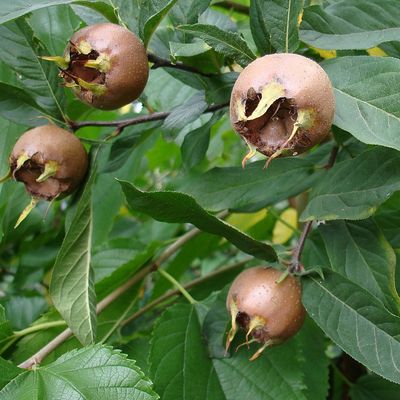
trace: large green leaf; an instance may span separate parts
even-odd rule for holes
[[[23,124],[30,126],[42,125],[45,121],[38,117],[45,115],[46,113],[27,92],[19,88],[0,81],[0,115],[13,122]]]
[[[310,200],[301,217],[305,221],[309,220],[360,219],[367,218],[375,212],[378,206],[382,203],[395,191],[400,190],[400,182],[398,178],[400,171],[400,155],[398,151],[380,147],[376,147],[354,158],[337,164],[327,172],[325,177],[319,180],[312,191]]]
[[[35,37],[30,27],[25,20],[22,19],[0,26],[0,56],[3,62],[15,71],[18,75],[21,83],[42,109],[52,118],[63,121],[63,112],[64,92],[57,75],[57,68],[51,63],[40,60],[40,56],[48,55],[48,51],[44,47]],[[27,94],[22,102],[26,103]]]
[[[50,292],[54,305],[65,320],[70,328],[81,343],[85,345],[93,343],[96,337],[96,299],[94,291],[93,272],[91,264],[92,220],[92,207],[91,190],[95,174],[92,172],[91,176],[87,183],[78,205],[76,213],[66,234],[54,265],[50,287]]]
[[[201,328],[203,310],[201,305],[194,306],[182,304],[169,308],[159,319],[154,329],[150,355],[150,371],[156,389],[163,400],[188,399],[200,400],[207,399],[219,400],[254,399],[276,400],[285,399],[306,399],[301,391],[304,387],[299,362],[294,355],[297,351],[295,342],[270,350],[257,360],[253,362],[248,361],[249,354],[244,348],[230,358],[212,359],[208,357],[202,335]],[[222,332],[221,340],[225,337]]]
[[[191,25],[185,25],[179,26],[179,30],[193,35],[200,38],[217,51],[221,53],[225,56],[231,58],[243,67],[247,65],[256,58],[255,56],[246,43],[237,33],[233,32],[225,31],[215,26],[203,24],[195,24]]]
[[[358,379],[356,383],[350,387],[350,395],[352,400],[398,400],[400,393],[400,388],[399,386],[377,376],[373,374],[365,375]]]
[[[0,348],[1,350],[3,343],[9,339],[13,334],[12,328],[9,320],[7,319],[4,307],[0,304]]]
[[[139,9],[140,7],[139,19],[140,35],[146,46],[147,46],[152,35],[161,21],[176,2],[176,0],[139,0]]]
[[[267,170],[263,169],[264,162],[255,162],[247,165],[245,169],[238,167],[215,168],[201,175],[186,177],[179,189],[195,197],[202,206],[210,210],[233,209],[244,207],[262,208],[269,204],[286,199],[308,189],[313,181],[313,165],[305,159],[297,158],[284,158],[274,160],[270,165]]]
[[[315,47],[326,49],[335,49],[339,50],[348,49],[366,49],[374,47],[382,43],[392,41],[398,41],[400,37],[400,10],[397,0],[342,0],[323,9],[319,6],[313,6],[305,8],[300,32],[300,39]]]
[[[400,60],[388,57],[377,57],[360,56],[356,57],[343,57],[325,61],[323,66],[333,83],[336,100],[336,106],[335,125],[348,132],[364,143],[371,144],[376,144],[400,150],[400,137],[398,133],[400,129],[400,112],[397,105],[400,100]]]
[[[400,248],[400,232],[399,228],[400,224],[400,192],[396,192],[383,204],[379,208],[377,212],[374,217],[379,226],[382,230],[385,236],[394,248]]]
[[[193,198],[186,194],[177,192],[144,192],[136,188],[131,184],[127,182],[120,182],[127,200],[129,207],[136,211],[140,211],[149,215],[153,218],[162,222],[177,223],[191,223],[203,231],[224,237],[237,247],[244,252],[252,255],[257,258],[269,261],[276,261],[276,254],[272,247],[264,243],[255,240],[223,221],[209,213],[198,204]]]
[[[277,52],[292,52],[296,51],[299,45],[298,28],[298,19],[303,7],[303,0],[253,0],[251,3],[250,21],[253,35],[260,51],[263,52],[268,49],[269,42]],[[259,38],[260,34],[266,38]]]
[[[4,387],[7,383],[13,379],[18,375],[23,372],[23,370],[18,368],[13,364],[11,362],[7,361],[0,357],[0,372],[1,370],[0,379],[0,389]]]
[[[364,288],[371,294],[384,303],[386,307],[394,313],[398,314],[400,310],[400,299],[397,293],[395,285],[395,278],[396,256],[393,250],[377,226],[371,219],[359,222],[341,221],[331,222],[320,226],[319,230],[323,238],[332,269]]]
[[[313,277],[307,277],[303,282],[303,302],[309,314],[331,339],[355,359],[377,374],[396,383],[400,383],[400,318],[387,311],[381,302],[377,300],[361,287],[335,272],[324,270],[325,280]]]
[[[73,351],[65,354],[51,364],[38,367],[31,371],[27,371],[19,375],[0,391],[0,397],[4,400],[51,400],[59,398],[61,393],[64,398],[73,399],[101,399],[118,400],[122,398],[130,399],[155,400],[159,398],[152,389],[152,385],[150,381],[135,364],[133,360],[128,359],[118,351],[104,346],[96,345]]]

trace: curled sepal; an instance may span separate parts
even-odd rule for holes
[[[238,313],[238,309],[236,304],[233,300],[230,304],[231,323],[231,327],[227,335],[227,337],[225,349],[225,353],[226,355],[228,351],[230,346],[238,330],[236,319]]]
[[[25,208],[20,215],[14,227],[15,230],[27,217],[30,213],[36,206],[39,200],[33,197],[32,197],[30,202]]]
[[[42,56],[41,59],[48,61],[55,62],[60,68],[64,70],[68,68],[69,66],[69,60],[67,60],[63,57],[59,56]]]
[[[10,168],[7,173],[7,174],[2,177],[0,177],[0,183],[4,183],[5,182],[12,177],[12,172]]]
[[[97,96],[99,96],[103,95],[106,91],[107,90],[105,85],[103,84],[91,83],[87,82],[80,78],[77,78],[77,82],[81,88],[91,92],[92,93]]]
[[[85,62],[84,66],[89,68],[93,68],[103,73],[105,73],[109,71],[111,67],[111,65],[110,58],[106,55],[101,55],[95,60],[89,60]]]
[[[36,180],[36,182],[40,183],[43,182],[49,178],[53,176],[58,172],[59,168],[59,164],[55,161],[49,161],[45,163],[45,167],[43,172],[42,173]]]
[[[254,316],[250,321],[246,335],[246,342],[249,342],[248,337],[249,339],[249,336],[254,330],[258,328],[262,328],[266,325],[266,321],[265,319],[258,316]]]
[[[243,159],[241,165],[242,163],[242,168],[244,169],[246,165],[247,161],[254,157],[256,155],[257,151],[256,147],[252,146],[246,139],[245,141],[249,150],[248,152]]]
[[[22,153],[17,159],[17,161],[15,169],[13,171],[14,174],[24,165],[26,161],[28,161],[31,157],[26,154],[27,153]]]
[[[235,353],[236,352],[240,349],[238,348],[240,348],[246,345],[249,349],[249,345],[255,342],[258,342],[258,340],[254,338],[249,341],[246,340],[244,343],[242,343],[236,347]]]
[[[249,361],[253,361],[259,357],[266,348],[274,344],[272,340],[268,340],[257,350],[249,360]]]

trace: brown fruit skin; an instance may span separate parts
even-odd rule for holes
[[[300,129],[292,141],[291,145],[287,147],[291,154],[301,153],[321,142],[329,133],[333,120],[335,108],[335,100],[332,85],[326,73],[316,62],[301,55],[286,53],[278,53],[261,57],[249,64],[240,74],[232,90],[230,104],[230,116],[232,125],[237,132],[242,135],[262,153],[270,156],[277,150],[276,143],[276,138],[272,139],[270,144],[263,128],[265,124],[261,117],[255,120],[248,122],[245,128],[238,123],[237,102],[242,102],[246,100],[249,88],[253,88],[258,94],[268,83],[277,82],[285,87],[285,99],[291,99],[291,103],[297,110],[304,109],[314,110],[315,120],[311,128],[304,130]],[[287,131],[291,131],[294,123],[286,118]]]
[[[89,101],[84,91],[74,91],[75,95],[83,101],[94,107],[107,110],[115,109],[123,106],[137,99],[144,89],[147,82],[149,73],[148,60],[146,50],[142,43],[134,33],[123,27],[116,24],[108,23],[101,23],[86,27],[74,33],[70,40],[73,44],[78,45],[83,41],[88,42],[94,50],[101,54],[105,54],[110,57],[111,65],[111,69],[105,73],[105,85],[107,89],[106,93],[98,96],[94,95]],[[71,45],[66,46],[66,53],[70,51]]]
[[[14,147],[10,156],[9,161],[10,167],[14,177],[18,181],[24,182],[27,190],[33,197],[46,200],[51,200],[56,197],[62,197],[71,193],[79,186],[86,174],[88,167],[88,156],[85,149],[79,139],[71,133],[55,125],[45,125],[27,131],[19,138]],[[36,182],[36,180],[44,170],[44,164],[49,161],[55,161],[59,166],[56,174],[42,182]],[[17,171],[15,171],[18,157],[25,153],[30,159]]]
[[[281,276],[283,272],[271,268],[259,267],[247,269],[237,276],[231,286],[227,297],[226,306],[229,312],[231,312],[231,303],[234,301],[238,310],[237,320],[242,327],[247,331],[250,320],[256,317],[260,317],[265,320],[265,324],[263,328],[258,328],[253,331],[252,336],[262,343],[271,340],[275,343],[282,342],[297,333],[303,324],[306,313],[301,301],[301,288],[299,283],[294,277],[289,275],[281,283],[275,283]]]

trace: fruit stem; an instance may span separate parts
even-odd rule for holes
[[[295,247],[291,264],[289,268],[289,272],[291,273],[300,272],[301,268],[302,268],[300,259],[304,248],[305,242],[310,231],[312,226],[313,221],[307,221],[304,226],[300,237],[296,247]]]
[[[22,330],[16,331],[14,332],[14,336],[19,338],[20,337],[28,335],[28,334],[54,327],[62,326],[66,326],[66,322],[62,320],[57,320],[59,321],[53,321],[34,325]]]
[[[197,302],[189,293],[176,279],[163,269],[158,269],[159,273],[165,278],[173,284],[180,292],[189,302],[189,303],[193,305],[197,303]]]
[[[30,202],[22,212],[19,217],[14,227],[15,230],[27,217],[30,213],[36,206],[39,200],[35,198],[32,197]]]

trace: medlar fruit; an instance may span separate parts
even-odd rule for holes
[[[63,197],[71,193],[79,186],[86,174],[88,167],[88,157],[86,151],[78,138],[71,133],[55,125],[47,125],[34,128],[26,132],[19,138],[14,147],[9,158],[10,171],[9,175],[18,181],[23,182],[27,191],[32,197],[30,205],[25,209],[17,223],[16,227],[27,216],[39,200],[50,200]]]
[[[137,99],[144,89],[147,82],[149,71],[146,50],[142,43],[134,33],[123,27],[112,23],[100,23],[83,28],[76,32],[71,38],[64,52],[64,57],[42,57],[47,60],[56,62],[61,70],[60,75],[64,80],[66,86],[71,88],[76,96],[84,102],[94,107],[107,110],[119,108]]]
[[[236,277],[229,290],[226,302],[227,309],[231,316],[232,326],[228,335],[226,347],[228,349],[238,329],[238,325],[246,331],[246,343],[249,343],[248,338],[252,336],[251,342],[258,342],[262,344],[259,350],[252,356],[251,361],[258,357],[266,347],[280,343],[297,333],[303,324],[305,316],[305,310],[301,301],[301,287],[296,278],[290,275],[281,281],[282,272],[271,268],[255,267],[244,271]]]
[[[332,85],[326,73],[316,62],[303,56],[295,54],[271,54],[257,59],[248,65],[240,74],[232,90],[230,105],[230,116],[233,127],[244,139],[251,150],[243,160],[243,164],[254,155],[256,150],[269,157],[273,158],[283,155],[296,155],[305,151],[323,140],[328,134],[334,117],[335,103]]]

